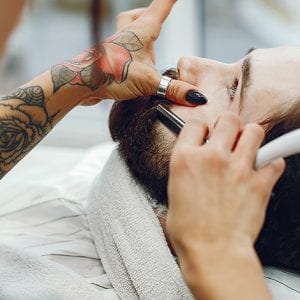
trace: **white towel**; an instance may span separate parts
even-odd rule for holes
[[[119,298],[109,282],[95,248],[87,223],[85,211],[85,205],[90,186],[95,176],[102,168],[111,151],[113,145],[103,144],[87,151],[82,161],[76,150],[68,149],[52,149],[43,147],[34,150],[35,155],[30,155],[17,167],[18,171],[12,176],[8,175],[0,183],[0,300],[59,300],[96,300],[100,299],[115,300]],[[55,165],[66,165],[59,168],[60,172],[51,164],[45,165],[41,168],[42,157],[55,157]],[[75,161],[80,160],[76,168],[69,170]],[[41,172],[40,178],[36,175]]]
[[[66,300],[83,299],[87,300],[98,299],[102,294],[93,286],[89,285],[82,277],[62,266],[46,259],[46,258],[36,256],[19,249],[0,243],[0,299],[7,300],[41,300],[57,300],[62,299]],[[104,296],[102,299],[112,299]]]
[[[131,177],[127,168],[115,149],[110,157],[101,175],[96,178],[90,197],[87,211],[90,228],[97,250],[107,274],[120,297],[127,300],[141,299],[146,300],[160,299],[164,300],[193,299],[183,280],[180,270],[167,245],[162,229],[156,216],[147,200],[147,196]]]
[[[97,250],[107,274],[120,297],[127,300],[139,299],[146,300],[161,299],[166,300],[189,299],[193,298],[185,284],[179,269],[168,247],[160,224],[149,203],[150,198],[131,176],[128,169],[116,150],[114,150],[101,173],[95,180],[88,202],[87,214],[91,232],[94,239]],[[268,285],[274,300],[300,300],[300,274],[274,268],[266,268],[265,272]]]

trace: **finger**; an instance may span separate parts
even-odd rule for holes
[[[264,182],[266,187],[268,187],[270,191],[271,192],[273,188],[283,173],[286,165],[284,159],[280,158],[265,166],[259,170],[258,171],[259,175]]]
[[[102,100],[98,98],[89,98],[91,99],[87,99],[81,102],[80,105],[83,106],[92,106],[97,104]]]
[[[146,8],[139,8],[120,13],[117,17],[117,31],[119,31],[123,29],[129,25],[142,15],[145,12]]]
[[[153,65],[157,64],[156,63],[155,56],[155,50],[152,44],[149,48],[149,56]]]
[[[231,112],[227,112],[222,114],[216,124],[215,128],[212,133],[209,139],[210,144],[229,152],[232,151],[236,143],[237,139],[238,138],[241,126],[239,117],[235,114]]]
[[[170,13],[172,9],[172,8],[176,2],[176,0],[154,0],[146,10],[144,15],[147,17],[151,18],[153,21],[154,22],[158,22],[161,24],[163,23]]]
[[[177,140],[177,145],[192,145],[197,146],[201,145],[206,142],[205,141],[208,133],[208,127],[206,123],[199,121],[201,120],[191,120],[187,122],[186,123],[184,127],[181,131],[179,136]]]
[[[207,98],[200,92],[199,92],[197,87],[186,82],[178,80],[171,80],[171,81],[167,90],[166,98],[171,101],[175,103],[180,105],[191,106],[203,105],[207,103]]]
[[[246,160],[252,164],[254,164],[255,159],[257,154],[257,152],[264,138],[265,134],[263,128],[259,125],[255,123],[251,123],[246,125],[243,130],[240,137],[235,149],[235,153],[238,157],[242,157]]]

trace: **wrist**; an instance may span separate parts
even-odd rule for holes
[[[239,260],[249,260],[258,259],[254,248],[251,243],[238,243],[228,242],[224,243],[222,242],[218,243],[199,243],[189,244],[191,245],[186,247],[184,252],[179,252],[179,256],[180,264],[184,267],[189,270],[193,270],[194,273],[201,272],[205,272],[207,268],[211,268],[211,266],[215,264],[218,265],[222,262],[226,263],[226,260],[230,260],[231,258],[235,258]]]
[[[253,241],[248,237],[244,235],[240,235],[236,234],[231,236],[226,236],[224,235],[217,238],[205,237],[204,235],[201,239],[195,235],[192,239],[190,234],[185,235],[187,236],[182,235],[180,239],[176,241],[176,251],[179,256],[185,257],[188,259],[192,259],[197,253],[204,256],[208,255],[212,252],[215,253],[226,250],[226,251],[231,252],[237,251],[244,252],[253,251]]]
[[[72,97],[72,101],[75,106],[84,101],[97,98],[98,101],[105,98],[104,91],[103,91],[106,84],[110,83],[112,79],[109,74],[105,74],[101,68],[100,62],[102,55],[100,46],[99,48],[91,48],[78,55],[73,58],[53,66],[50,72],[53,85],[53,95],[62,94]]]
[[[270,299],[270,295],[266,286],[263,274],[263,270],[253,246],[250,244],[246,245],[240,244],[228,244],[215,243],[208,245],[194,246],[187,252],[188,254],[179,258],[181,270],[188,285],[196,298],[207,299],[232,299]]]

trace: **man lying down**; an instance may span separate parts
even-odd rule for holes
[[[157,121],[155,106],[159,103],[170,106],[166,101],[145,99],[127,101],[127,106],[121,103],[113,107],[110,120],[110,127],[113,138],[120,144],[111,156],[102,173],[94,182],[86,212],[85,203],[85,190],[90,183],[84,175],[82,180],[77,172],[60,180],[57,186],[51,182],[38,188],[33,184],[17,190],[20,197],[12,197],[5,201],[6,206],[21,198],[19,205],[27,206],[5,214],[2,207],[1,221],[0,299],[119,299],[156,299],[193,299],[185,285],[176,261],[176,253],[172,253],[163,232],[163,222],[167,206],[166,187],[169,156],[175,137]],[[267,141],[293,128],[299,127],[299,109],[296,102],[299,98],[300,47],[285,47],[280,49],[254,50],[245,60],[230,65],[226,65],[197,58],[185,58],[180,60],[178,66],[179,74],[169,74],[191,82],[195,82],[208,98],[208,103],[202,107],[190,108],[174,106],[170,108],[184,119],[199,118],[207,122],[212,128],[220,112],[227,110],[239,112],[244,123],[255,121],[262,122],[268,132]],[[300,284],[299,269],[299,194],[299,155],[288,160],[286,173],[274,190],[265,225],[256,246],[262,262],[266,265],[279,267],[282,269],[266,268],[266,275],[274,299],[299,299]],[[88,163],[80,164],[80,171],[100,169],[96,162],[102,161],[99,156]],[[108,276],[114,287],[112,291]],[[11,243],[16,250],[12,252]]]
[[[96,180],[90,203],[90,226],[105,269],[117,291],[126,299],[188,299],[190,295],[186,289],[174,262],[172,248],[164,230],[164,220],[168,211],[167,186],[169,157],[176,137],[158,121],[155,107],[160,103],[171,109],[185,121],[193,118],[205,121],[211,130],[221,113],[228,110],[239,113],[243,123],[259,122],[267,133],[265,143],[286,132],[300,127],[300,47],[282,47],[280,48],[251,50],[244,59],[232,64],[226,64],[195,57],[185,57],[179,60],[177,71],[171,70],[166,72],[170,77],[177,78],[198,86],[200,91],[209,98],[206,105],[191,108],[172,105],[165,100],[154,98],[137,99],[124,103],[115,103],[110,114],[110,130],[113,140],[118,143],[117,153],[113,153],[101,177]],[[256,244],[256,248],[262,264],[266,266],[266,278],[275,299],[299,299],[300,295],[300,192],[300,155],[287,158],[287,165],[285,173],[274,189],[267,212],[265,224]],[[102,229],[97,228],[96,222],[102,222]],[[283,270],[274,270],[273,266]],[[165,235],[166,244],[162,231]]]

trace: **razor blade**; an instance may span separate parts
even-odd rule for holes
[[[300,153],[300,129],[296,129],[275,139],[267,144],[263,146],[258,150],[255,163],[255,169],[261,168],[265,166],[275,160],[279,158],[286,158],[293,155]],[[161,105],[158,105],[157,108],[158,119],[169,129],[174,133],[179,134],[181,130],[184,126],[185,122],[173,112]]]

